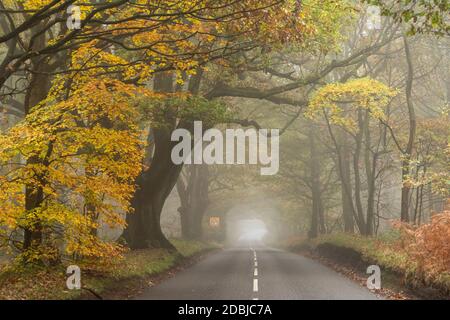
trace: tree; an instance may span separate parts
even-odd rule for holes
[[[123,226],[125,221],[122,213],[130,210],[130,199],[134,191],[134,180],[140,169],[136,164],[140,162],[143,148],[136,122],[136,110],[131,106],[138,93],[134,87],[112,80],[99,79],[90,81],[78,87],[63,101],[49,99],[33,109],[22,122],[13,127],[7,134],[1,136],[0,152],[2,165],[10,168],[0,179],[2,188],[0,203],[0,224],[7,227],[1,231],[1,246],[7,246],[11,242],[21,253],[17,258],[28,263],[45,260],[56,261],[62,254],[86,258],[111,258],[121,251],[120,245],[103,241],[95,234],[100,219],[112,227]],[[94,93],[86,97],[85,91]],[[22,191],[24,185],[28,186],[26,192]],[[22,241],[20,234],[22,229],[24,233]]]
[[[325,43],[320,43],[320,50],[314,51],[318,47],[305,48],[301,50],[289,48],[281,52],[274,52],[269,59],[262,59],[250,57],[243,61],[237,77],[231,76],[224,81],[218,78],[214,88],[209,93],[207,97],[228,96],[265,100],[278,106],[272,106],[278,113],[289,114],[285,124],[281,124],[282,132],[288,132],[293,129],[301,131],[296,125],[302,113],[302,109],[308,104],[309,94],[313,89],[330,81],[342,79],[343,81],[355,76],[378,55],[383,56],[386,47],[398,37],[397,32],[398,26],[392,25],[392,21],[386,21],[383,25],[383,32],[370,34],[370,37],[361,35],[360,30],[364,28],[365,20],[361,19],[358,23],[356,30],[351,32],[341,51],[335,52],[336,41],[341,40],[343,36],[334,34],[327,34]],[[311,194],[311,187],[310,174],[319,170],[312,170],[310,162],[302,158],[298,153],[309,154],[309,150],[304,148],[298,149],[303,145],[310,145],[307,139],[302,138],[308,133],[304,132],[296,139],[292,150],[284,151],[287,155],[282,161],[283,165],[280,172],[282,179],[279,191],[285,195],[284,201],[298,204],[299,208],[294,209],[300,212],[310,212],[311,207],[322,208],[320,216],[326,216],[323,211],[332,211],[335,204],[331,201],[320,204],[321,199],[333,198],[332,187],[324,186],[320,188],[322,193],[320,197],[314,197],[315,201],[307,199]],[[344,194],[343,198],[344,228],[350,232],[353,231],[353,217]],[[310,226],[310,230],[317,230],[316,226],[321,225],[321,230],[335,228],[335,224],[326,226],[325,218],[315,220],[320,222]],[[341,21],[339,17],[340,11],[336,9],[336,15],[331,16],[329,22],[322,22],[321,25]],[[322,183],[333,179],[333,175],[327,175],[321,165],[321,179]],[[324,163],[328,162],[329,155],[320,150],[320,164],[327,157]],[[251,123],[257,127],[264,127],[262,123],[247,119],[246,123]],[[368,65],[367,70],[378,70],[381,66],[377,64],[372,68]],[[348,182],[351,177],[351,171],[349,166],[348,175]],[[272,120],[273,116],[267,114],[268,118]],[[301,126],[309,127],[307,122]],[[344,145],[345,137],[340,143]],[[345,16],[346,23],[355,21],[348,21]],[[330,218],[330,223],[336,222]],[[312,217],[319,216],[314,213]],[[346,166],[351,164],[347,161]],[[267,123],[267,119],[262,120]],[[309,206],[309,202],[314,205]],[[314,218],[309,221],[314,222]]]
[[[208,62],[253,49],[263,42],[266,47],[285,40],[284,26],[293,30],[291,40],[299,38],[305,25],[295,22],[298,12],[294,12],[292,3],[277,1],[254,2],[216,1],[147,2],[144,6],[131,1],[117,1],[100,4],[96,2],[58,1],[24,1],[2,2],[2,13],[7,19],[2,21],[0,43],[7,44],[8,48],[0,69],[0,84],[3,96],[17,98],[17,91],[26,92],[23,105],[11,102],[8,111],[26,114],[46,99],[55,91],[67,87],[69,96],[75,78],[108,76],[125,84],[145,85],[154,74],[154,91],[169,95],[174,86],[175,76],[178,83],[182,83],[182,78],[192,75]],[[139,187],[132,201],[138,222],[142,211],[146,211],[144,220],[149,223],[147,233],[154,240],[144,239],[138,244],[131,242],[132,247],[155,245],[170,245],[162,234],[159,224],[159,215],[167,193],[173,186],[172,180],[178,176],[179,168],[172,168],[166,151],[170,149],[168,130],[157,128],[154,133],[156,154],[150,170],[140,176],[137,181]],[[82,13],[80,29],[67,29],[65,13],[70,5],[78,5]],[[154,200],[153,204],[140,203],[144,190],[143,181],[152,182],[154,178],[162,184],[159,191],[153,188],[150,194],[144,195]],[[29,211],[40,205],[31,195],[36,192],[34,185],[27,185],[26,207]],[[23,73],[31,79],[24,77],[27,86],[23,89],[5,84],[13,75],[21,77]],[[264,27],[267,20],[280,19],[279,28],[271,29]],[[27,162],[31,165],[40,164],[40,158],[28,158]],[[192,91],[198,88],[199,80],[191,80]],[[38,241],[41,237],[38,230],[34,236]],[[169,123],[176,118],[170,117],[163,122]],[[152,172],[154,167],[161,169],[158,173]],[[158,161],[165,162],[162,166],[157,166]],[[16,27],[15,21],[21,21]]]
[[[330,84],[320,89],[314,96],[309,104],[307,114],[311,117],[323,116],[329,134],[337,154],[338,170],[347,200],[351,205],[351,211],[361,234],[372,235],[374,231],[374,203],[377,157],[385,151],[378,150],[379,142],[374,144],[371,137],[372,125],[370,120],[374,118],[376,126],[381,126],[379,120],[385,118],[384,108],[388,105],[391,98],[395,96],[396,92],[378,81],[370,79],[356,79],[340,84]],[[354,183],[353,196],[346,177],[345,161],[342,150],[342,146],[337,139],[334,126],[344,130],[354,141],[352,156]],[[366,213],[363,212],[360,167],[361,169],[361,155],[363,159],[368,187],[367,192],[367,198]]]
[[[234,73],[239,64],[239,60],[244,57],[247,52],[262,56],[278,49],[288,41],[293,44],[301,44],[307,39],[314,39],[318,35],[312,29],[315,24],[314,17],[320,17],[321,21],[328,21],[323,12],[329,13],[333,10],[343,8],[343,3],[333,4],[327,2],[328,6],[326,11],[315,11],[309,16],[311,8],[315,8],[313,2],[303,10],[297,11],[292,1],[281,4],[282,8],[275,6],[258,14],[245,15],[245,19],[232,20],[225,28],[216,27],[218,42],[222,36],[227,39],[237,31],[247,30],[245,33],[239,33],[237,37],[231,37],[230,46],[240,50],[227,54],[220,60],[214,60],[215,64],[209,64],[208,68],[222,68],[227,67],[228,72]],[[165,200],[175,185],[181,170],[181,166],[173,164],[170,160],[170,153],[174,143],[170,141],[170,131],[178,128],[193,129],[193,120],[209,119],[200,117],[198,113],[195,118],[183,119],[178,117],[176,113],[168,112],[161,122],[166,125],[161,128],[156,128],[153,132],[155,147],[150,169],[143,173],[138,180],[138,192],[134,200],[135,214],[128,216],[128,227],[124,234],[131,248],[144,248],[150,246],[160,246],[172,248],[172,246],[161,231],[160,222],[160,214]],[[223,96],[232,95],[227,93],[213,93],[214,89],[205,94],[202,90],[200,83],[207,76],[207,72],[200,72],[189,78],[187,91],[194,95],[203,95],[207,101]],[[155,77],[154,82],[154,90],[163,93],[168,93],[177,91],[173,74],[169,72]],[[276,22],[278,28],[271,28],[270,24]],[[264,19],[260,20],[262,14]],[[338,22],[333,21],[333,25]],[[150,225],[150,229],[145,229]]]
[[[433,33],[439,35],[450,35],[450,29],[448,12],[450,11],[450,2],[447,0],[436,0],[432,1],[426,0],[419,0],[415,1],[407,0],[396,0],[392,1],[380,0],[363,0],[367,3],[378,6],[382,9],[382,14],[384,15],[393,17],[397,22],[402,22],[408,25],[410,34],[421,33]]]

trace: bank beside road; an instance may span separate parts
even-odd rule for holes
[[[376,292],[388,298],[399,299],[450,299],[450,271],[433,274],[422,271],[416,261],[412,260],[406,248],[402,247],[401,239],[397,233],[391,232],[378,237],[366,237],[350,234],[340,233],[324,235],[312,240],[297,238],[290,239],[281,245],[289,251],[313,258],[360,283],[362,287],[366,285],[366,281],[370,274],[367,274],[367,268],[371,265],[378,265],[381,270],[381,290],[376,290]]]
[[[96,269],[85,270],[80,264],[82,290],[68,290],[66,284],[67,278],[65,265],[48,268],[33,267],[28,269],[15,270],[8,264],[0,265],[0,300],[11,299],[99,299],[127,299],[139,294],[141,290],[159,282],[171,274],[195,262],[204,254],[219,247],[211,243],[173,239],[171,241],[179,252],[173,252],[163,249],[152,249],[136,250],[125,253],[123,258],[108,265],[100,266]]]

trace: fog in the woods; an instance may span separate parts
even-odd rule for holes
[[[406,287],[422,298],[449,297],[450,287],[450,5],[448,0],[420,1],[398,0],[266,0],[94,1],[0,0],[0,299],[64,299],[113,294],[110,286],[119,282],[112,298],[128,298],[138,293],[120,284],[138,278],[146,283],[141,299],[340,299],[411,298]],[[364,287],[367,265],[376,265],[391,282],[392,293]],[[78,292],[65,290],[63,278],[68,265],[81,266],[86,288]],[[168,280],[162,275],[173,271],[181,273]],[[341,266],[352,269],[339,276]]]

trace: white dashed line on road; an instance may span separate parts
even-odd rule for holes
[[[256,293],[258,292],[258,269],[257,267],[258,265],[256,251],[253,249],[252,249],[254,257],[254,265],[253,282],[253,292]],[[257,297],[253,297],[253,300],[258,300],[258,298]]]
[[[258,279],[253,279],[253,292],[258,292]]]

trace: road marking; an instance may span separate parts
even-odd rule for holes
[[[258,292],[258,279],[253,279],[253,292]]]
[[[257,265],[258,267],[256,251],[252,248],[253,253],[254,257],[254,269],[253,288],[253,292],[256,293],[258,292],[258,282],[257,275],[258,277],[258,272]],[[257,297],[253,297],[253,300],[258,300],[258,298]]]

